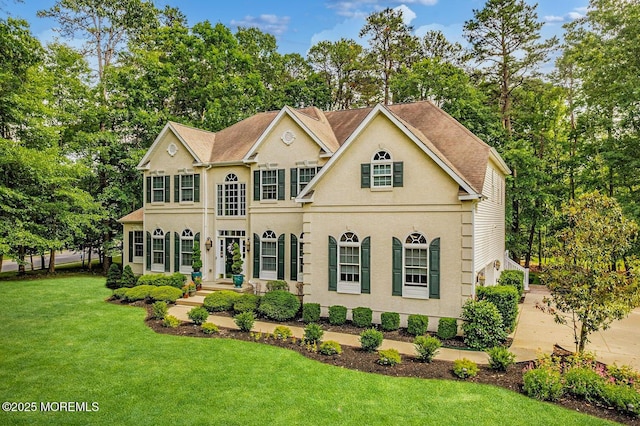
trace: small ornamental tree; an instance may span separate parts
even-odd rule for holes
[[[123,272],[120,281],[120,286],[130,288],[135,286],[136,282],[137,281],[135,276],[130,265],[126,265],[123,270]]]
[[[114,290],[121,287],[120,281],[121,275],[120,267],[118,264],[112,263],[108,270],[106,282],[106,287],[110,289]]]
[[[202,268],[203,262],[202,264],[201,253],[200,245],[201,244],[197,243],[193,245],[192,260],[192,268],[194,272],[198,272]]]
[[[243,268],[243,261],[242,256],[238,242],[234,242],[232,248],[232,264],[231,268],[234,275],[238,275],[242,274]]]
[[[577,352],[583,352],[590,334],[601,329],[607,329],[613,321],[624,318],[636,307],[640,305],[640,262],[625,258],[632,247],[632,243],[637,233],[637,225],[632,221],[625,218],[618,203],[612,198],[594,192],[583,195],[563,207],[562,214],[566,227],[557,234],[557,246],[553,253],[555,261],[546,270],[542,276],[543,283],[548,286],[551,296],[545,300],[548,306],[555,306],[555,321],[563,324],[572,323]],[[618,270],[617,262],[624,259],[625,270]]]

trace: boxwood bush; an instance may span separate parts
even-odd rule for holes
[[[401,357],[397,349],[393,348],[388,349],[379,351],[379,358],[377,363],[381,365],[394,366],[401,363]]]
[[[320,317],[321,307],[319,303],[304,303],[302,307],[302,316],[303,322],[308,323],[314,323],[318,321]]]
[[[212,293],[207,295],[204,300],[203,305],[209,312],[231,311],[233,308],[235,302],[240,299],[241,295],[239,293],[229,290],[223,290],[219,291],[215,291]]]
[[[119,288],[113,291],[113,298],[120,300],[121,299],[125,299],[126,291],[127,293],[128,288]]]
[[[332,325],[342,325],[346,323],[347,313],[347,307],[340,305],[334,305],[329,307],[329,323]]]
[[[137,281],[137,285],[145,285],[164,286],[166,285],[182,289],[187,280],[186,276],[178,272],[169,275],[161,274],[148,274],[140,276]]]
[[[524,294],[524,274],[522,271],[512,270],[503,270],[497,283],[500,285],[509,286],[515,287],[518,291],[519,297],[520,299]]]
[[[357,307],[352,309],[352,320],[353,324],[357,327],[363,328],[370,327],[372,323],[372,310],[367,307]]]
[[[423,335],[427,332],[429,320],[428,316],[425,315],[415,314],[408,315],[407,332],[415,336]]]
[[[219,333],[219,328],[216,324],[210,323],[203,323],[201,327],[204,334],[215,334]]]
[[[234,321],[241,331],[248,332],[252,329],[255,319],[254,312],[248,311],[236,315],[234,318]]]
[[[187,315],[192,322],[197,325],[202,325],[208,319],[209,313],[204,307],[200,306],[201,307],[195,307],[190,310]]]
[[[238,313],[247,312],[255,312],[259,305],[260,300],[260,296],[254,294],[248,293],[242,293],[233,303],[233,308],[234,312]]]
[[[437,336],[442,339],[451,339],[457,336],[458,328],[457,319],[453,318],[448,318],[444,317],[439,319],[437,332]]]
[[[376,350],[382,343],[383,339],[383,333],[373,328],[369,329],[365,330],[360,334],[360,341],[362,349],[368,352],[372,352]]]
[[[158,319],[164,319],[164,318],[167,314],[168,310],[167,303],[163,301],[157,301],[159,302],[155,302],[152,306],[153,312],[153,318]]]
[[[303,340],[307,343],[318,343],[321,339],[324,333],[320,325],[313,323],[309,323],[304,329],[304,336]]]
[[[177,299],[181,298],[183,294],[182,290],[175,287],[169,286],[161,286],[157,287],[153,286],[149,293],[149,298],[155,301],[164,301],[168,303],[175,303]]]
[[[300,307],[300,302],[297,296],[285,290],[274,290],[266,293],[262,298],[258,310],[260,313],[270,319],[278,321],[286,321],[295,317]]]
[[[486,300],[478,301],[470,299],[463,306],[462,315],[463,321],[464,341],[467,346],[474,349],[482,350],[496,346],[500,346],[506,338],[506,334],[504,330],[500,313],[494,304]]]
[[[324,355],[338,355],[342,353],[342,349],[340,344],[335,341],[329,340],[321,343],[318,349],[318,352]]]
[[[398,330],[400,325],[400,315],[395,312],[383,312],[381,315],[381,326],[382,330],[387,331],[391,331]]]
[[[479,370],[476,363],[466,358],[462,358],[454,361],[453,372],[458,378],[464,379],[476,376]]]
[[[441,342],[438,338],[430,336],[426,336],[420,335],[415,338],[413,343],[417,353],[417,358],[422,361],[430,363],[433,359],[441,346]]]
[[[497,286],[481,287],[477,287],[477,294],[478,300],[486,300],[494,304],[498,309],[501,315],[504,329],[507,334],[511,332],[514,328],[517,320],[519,296],[518,291],[515,287],[498,285]]]

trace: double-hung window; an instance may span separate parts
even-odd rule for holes
[[[165,176],[151,176],[152,186],[152,202],[165,202]]]
[[[260,278],[265,279],[276,279],[277,275],[277,239],[276,235],[273,231],[269,230],[263,233],[261,241],[261,246],[260,255],[261,253],[260,266],[261,270],[260,274]]]
[[[277,191],[278,177],[277,170],[261,170],[261,200],[277,200]]]
[[[192,231],[186,228],[182,233],[180,239],[180,271],[184,273],[192,272],[191,271],[194,242],[194,235]]]
[[[357,235],[352,232],[347,232],[342,235],[338,244],[338,291],[348,293],[360,293],[360,243]]]
[[[185,202],[194,201],[194,175],[180,175],[180,201]]]
[[[379,151],[374,154],[371,165],[372,184],[372,188],[391,188],[393,185],[393,176],[392,169],[393,163],[390,154],[386,151]]]
[[[297,193],[299,194],[306,186],[312,179],[315,176],[317,169],[316,167],[309,167],[305,168],[298,168],[298,189]]]
[[[219,184],[217,188],[218,202],[218,216],[242,216],[246,215],[246,183],[238,183],[238,178],[236,174],[230,173],[225,178],[224,184]]]
[[[165,235],[162,229],[158,228],[154,230],[152,238],[152,261],[151,270],[153,271],[160,272],[164,271],[165,253]]]
[[[134,250],[133,256],[134,256],[133,260],[135,263],[139,263],[143,261],[144,251],[144,238],[143,231],[133,231],[133,252]]]
[[[404,252],[404,286],[426,287],[428,279],[428,247],[426,238],[421,233],[413,233],[405,239]]]

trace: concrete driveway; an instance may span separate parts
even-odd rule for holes
[[[521,306],[517,327],[513,335],[513,342],[510,350],[517,355],[518,360],[529,359],[535,359],[538,352],[551,353],[555,344],[571,351],[575,350],[572,326],[555,323],[552,315],[536,308],[536,302],[543,306],[542,299],[549,294],[545,286],[530,285],[531,291],[526,294],[525,301]],[[627,318],[620,321],[615,321],[608,330],[593,333],[589,337],[590,341],[586,346],[586,351],[595,353],[598,360],[607,364],[628,365],[640,371],[640,308],[636,308]]]

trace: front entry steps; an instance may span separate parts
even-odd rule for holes
[[[202,284],[202,289],[196,292],[196,294],[187,298],[181,298],[176,300],[176,305],[193,306],[202,306],[204,302],[204,298],[209,294],[215,291],[226,290],[234,291],[240,293],[254,293],[254,287],[250,284],[245,282],[241,288],[235,288],[232,282],[224,280],[226,281],[220,281],[205,283]]]

